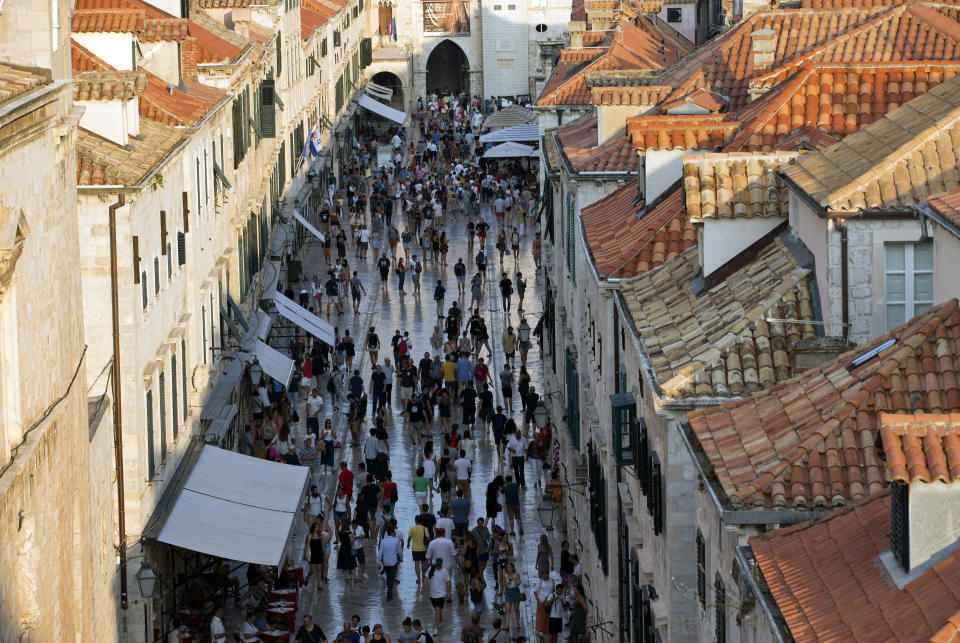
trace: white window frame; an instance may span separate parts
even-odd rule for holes
[[[933,300],[925,301],[917,300],[914,290],[914,281],[916,276],[927,274],[933,276],[934,268],[915,270],[914,251],[917,245],[921,243],[929,246],[932,256],[933,249],[932,242],[889,242],[884,244],[883,248],[884,258],[884,308],[885,326],[888,331],[895,327],[889,322],[889,307],[893,305],[904,306],[904,320],[908,321],[917,315],[916,310],[917,305],[926,305],[928,308],[933,305]],[[888,279],[890,275],[904,275],[904,300],[891,301],[888,285]],[[904,269],[893,269],[888,266],[888,249],[895,245],[904,247]]]

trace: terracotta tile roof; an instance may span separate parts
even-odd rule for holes
[[[668,112],[672,109],[682,108],[687,105],[695,105],[711,113],[716,113],[722,110],[729,102],[727,97],[706,88],[699,88],[683,96],[677,96],[671,100],[663,103],[659,106],[660,112]]]
[[[878,414],[882,412],[911,412],[912,408],[934,413],[960,412],[960,308],[955,299],[938,306],[874,341],[763,393],[687,416],[724,493],[733,507],[818,509],[838,506],[881,491],[885,484],[878,437]],[[853,357],[867,354],[891,338],[896,343],[860,366],[852,366]]]
[[[301,36],[303,40],[308,40],[310,36],[315,30],[326,22],[327,18],[320,14],[305,7],[301,6],[300,10]]]
[[[634,146],[641,150],[664,150],[681,149],[694,150],[698,149],[719,150],[736,133],[739,123],[730,116],[720,115],[658,115],[633,117],[627,119],[627,132],[632,138]]]
[[[581,214],[589,247],[598,272],[605,277],[629,278],[646,272],[672,259],[697,243],[697,231],[686,215],[681,190],[677,189],[647,208],[643,203],[635,205],[638,189],[637,180],[633,180],[606,197],[583,209]]]
[[[95,71],[93,72],[78,72],[74,74],[74,100],[83,101],[129,101],[146,88],[147,82],[144,71]]]
[[[671,88],[664,86],[590,86],[591,101],[594,105],[607,106],[651,106],[659,103],[671,93]]]
[[[755,258],[716,285],[701,293],[694,293],[690,283],[700,271],[698,248],[692,247],[653,270],[622,283],[622,292],[638,329],[660,387],[666,397],[739,396],[769,387],[789,378],[789,351],[795,341],[815,334],[812,326],[768,324],[765,317],[813,319],[809,286],[810,269],[801,267],[781,238],[775,238],[756,254]]]
[[[919,481],[927,483],[936,481],[949,483],[960,480],[960,414],[898,414],[882,413],[880,417],[880,434],[885,456],[887,482],[911,483]]]
[[[568,123],[557,128],[557,135],[564,149],[571,148],[590,148],[596,146],[597,141],[598,121],[597,116],[587,116]]]
[[[777,174],[780,165],[796,157],[796,153],[783,152],[778,154],[734,154],[728,153],[687,155],[683,157],[683,177],[686,207],[692,220],[701,221],[706,218],[787,217],[789,191]]]
[[[77,185],[123,185],[129,187],[135,187],[188,135],[184,132],[163,124],[147,120],[140,120],[140,139],[130,138],[126,147],[118,145],[81,128],[77,139]]]
[[[183,78],[183,86],[186,90],[176,87],[172,87],[165,81],[153,74],[146,72],[147,85],[139,100],[139,114],[143,118],[173,126],[187,126],[195,124],[226,96],[226,92],[187,78]]]
[[[75,41],[71,40],[71,59],[73,72],[104,71],[115,71],[114,68]]]
[[[142,0],[76,0],[74,8],[74,11],[122,10],[143,12],[146,18],[153,19],[170,19],[176,17]]]
[[[823,150],[837,142],[838,139],[822,131],[815,127],[804,127],[795,131],[772,147],[772,151],[802,151]],[[731,143],[726,149],[732,149]]]
[[[904,65],[900,63],[840,64],[808,63],[790,78],[779,77],[765,82],[755,81],[755,85],[772,85],[773,89],[743,109],[739,115],[743,125],[728,149],[770,151],[801,128],[815,128],[839,138],[852,134],[917,96],[956,76],[960,70],[960,62]]]
[[[957,166],[957,155],[960,151],[960,78],[953,78],[918,97],[856,133],[823,151],[805,155],[781,170],[789,179],[828,212],[846,212],[864,209],[899,209],[906,205],[924,203],[930,194],[952,190],[960,187],[960,173]]]
[[[665,47],[658,36],[640,27],[627,23],[614,34],[612,42],[604,53],[587,63],[568,63],[561,60],[537,101],[537,105],[588,105],[591,101],[591,96],[584,74],[589,71],[628,69],[658,69],[675,62],[678,58],[676,49]]]
[[[216,9],[219,8],[242,8],[251,5],[250,0],[198,0],[199,7],[204,8]]]
[[[571,7],[571,21],[586,21],[587,18],[585,10],[585,0],[573,0]]]
[[[585,47],[576,49],[565,49],[561,50],[559,62],[568,64],[572,63],[577,64],[589,62],[606,52],[605,48],[599,47]]]
[[[49,79],[35,73],[10,66],[4,64],[0,64],[0,104],[3,104],[16,97],[26,93],[39,86],[49,84]]]
[[[599,45],[605,41],[609,37],[609,32],[603,31],[591,31],[584,32],[583,37],[583,42],[586,47]]]
[[[197,39],[197,62],[202,63],[219,63],[228,62],[241,54],[248,42],[240,35],[230,31],[201,14],[190,18],[190,34]]]
[[[564,146],[563,150],[575,171],[580,172],[613,172],[636,173],[638,165],[637,154],[630,138],[624,134],[617,134],[600,146],[588,148],[576,148]]]
[[[890,514],[890,494],[885,491],[875,496],[834,511],[821,518],[752,538],[749,542],[763,578],[789,629],[789,638],[796,641],[905,642],[950,641],[950,632],[955,633],[960,622],[956,616],[960,605],[960,558],[956,553],[899,590],[877,559],[881,551],[889,548]]]
[[[145,42],[155,42],[159,41],[172,42],[180,42],[190,37],[189,32],[188,21],[183,19],[176,18],[164,19],[148,19],[143,22],[143,28],[138,34],[138,40]]]
[[[939,214],[959,228],[960,228],[960,188],[949,192],[941,193],[930,197],[926,203]]]
[[[99,9],[92,11],[75,11],[72,16],[71,25],[72,32],[77,33],[91,32],[102,33],[106,32],[115,33],[139,33],[143,29],[146,16],[145,12],[140,11],[120,9],[116,10]]]

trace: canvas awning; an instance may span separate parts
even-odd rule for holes
[[[493,147],[484,154],[484,158],[505,158],[534,157],[539,156],[539,153],[534,147],[520,143],[514,142],[506,142]]]
[[[403,124],[407,119],[407,114],[399,110],[393,108],[378,101],[366,94],[360,94],[358,102],[359,105],[375,113],[399,124]]]
[[[390,100],[394,94],[392,89],[378,84],[371,81],[369,81],[366,86],[366,91],[379,98],[386,100]]]
[[[301,215],[297,210],[293,210],[292,213],[294,218],[306,229],[322,242],[325,241],[325,236]]]
[[[157,540],[175,546],[232,560],[275,566],[282,564],[286,545],[291,533],[309,481],[309,468],[273,462],[205,445],[162,523]]]
[[[285,387],[289,384],[294,368],[294,361],[282,353],[271,347],[263,341],[257,340],[254,350],[254,355],[263,371],[265,373]]]
[[[316,338],[330,346],[335,346],[335,336],[333,326],[319,317],[279,292],[275,292],[273,299],[279,314]]]
[[[525,124],[536,124],[538,121],[538,114],[532,110],[516,105],[510,105],[496,112],[485,119],[482,124],[482,129],[495,130]]]
[[[510,141],[538,141],[540,137],[539,126],[536,124],[523,124],[497,130],[480,136],[480,143],[498,143]]]

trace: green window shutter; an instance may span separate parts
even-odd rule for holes
[[[579,450],[580,446],[579,390],[579,382],[576,359],[568,348],[566,351],[566,369],[567,421],[572,443],[575,449]]]
[[[260,94],[260,125],[259,132],[261,137],[266,138],[274,138],[276,128],[275,105],[275,88],[273,79],[266,79],[261,83]]]
[[[154,446],[154,423],[153,400],[152,390],[148,390],[145,397],[146,415],[146,445],[147,467],[148,479],[153,480],[155,473]]]
[[[217,161],[214,161],[213,165],[214,169],[215,177],[220,183],[224,187],[231,190],[232,186],[226,177],[225,174]]]

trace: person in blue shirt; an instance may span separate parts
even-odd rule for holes
[[[349,386],[350,392],[359,398],[363,391],[364,386],[363,384],[363,380],[360,376],[360,370],[354,370],[353,375],[349,381]]]
[[[456,498],[451,503],[450,507],[453,513],[454,531],[455,540],[459,543],[465,534],[467,530],[471,505],[470,500],[465,498],[463,489],[457,489]]]

